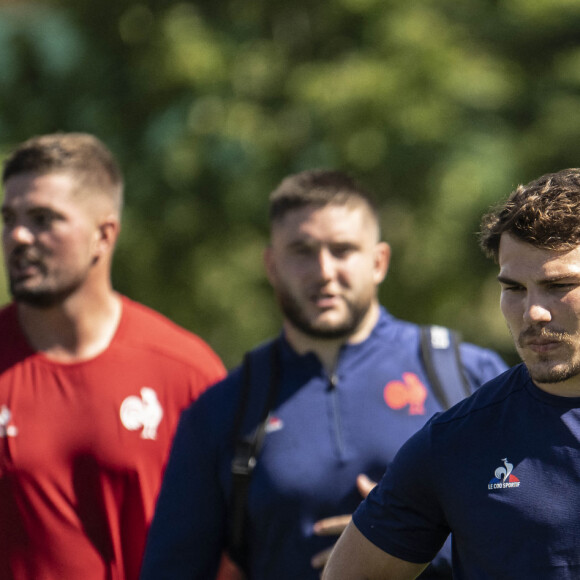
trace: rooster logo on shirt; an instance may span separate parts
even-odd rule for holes
[[[17,435],[18,429],[11,423],[12,419],[12,414],[10,410],[6,405],[2,405],[0,409],[0,438],[13,437]]]
[[[386,403],[391,409],[398,410],[407,408],[409,415],[423,415],[426,413],[424,404],[428,393],[427,389],[416,374],[409,372],[405,372],[402,376],[402,380],[395,380],[391,381],[385,385],[383,393],[384,399]]]
[[[122,403],[120,409],[120,417],[123,424],[128,430],[137,430],[142,428],[141,438],[146,439],[156,439],[157,429],[163,417],[163,410],[155,392],[152,388],[146,387],[142,387],[140,391],[141,396],[128,396]]]

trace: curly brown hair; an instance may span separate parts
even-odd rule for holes
[[[547,174],[525,185],[519,185],[504,202],[497,206],[482,218],[479,236],[480,245],[485,254],[497,261],[499,252],[500,238],[503,233],[508,233],[529,244],[549,250],[568,250],[580,244],[580,168],[568,168],[555,173]]]

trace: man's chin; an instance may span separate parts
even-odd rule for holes
[[[343,313],[332,310],[329,309],[317,314],[313,315],[311,319],[313,325],[322,328],[326,328],[330,329],[342,326],[349,321],[347,321],[348,316]]]
[[[334,339],[348,338],[355,330],[353,322],[341,320],[339,321],[322,321],[318,320],[316,321],[312,321],[307,327],[302,329],[307,334],[314,338],[327,339],[329,340]]]
[[[567,363],[538,363],[534,364],[529,364],[528,367],[529,373],[534,382],[541,384],[555,384],[564,382],[580,375],[580,369],[578,366]]]
[[[277,296],[284,318],[295,328],[305,335],[315,339],[332,340],[348,338],[356,331],[369,308],[350,306],[345,302],[343,306],[337,306],[325,309],[313,308],[312,304],[306,305],[294,300],[286,293],[278,292]]]
[[[47,309],[53,307],[63,301],[61,296],[54,293],[42,292],[37,292],[21,290],[12,290],[11,294],[14,301],[19,304],[41,309]]]

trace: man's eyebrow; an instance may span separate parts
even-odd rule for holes
[[[498,277],[497,278],[498,282],[502,284],[509,285],[520,284],[516,281],[501,275],[496,276]]]
[[[295,238],[291,240],[286,244],[290,247],[296,246],[313,245],[312,241],[307,238]]]
[[[549,277],[545,278],[538,281],[538,284],[544,285],[564,280],[580,280],[580,272],[575,272]],[[520,282],[504,276],[498,274],[497,279],[499,283],[507,285],[520,285]]]

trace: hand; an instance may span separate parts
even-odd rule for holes
[[[319,520],[314,524],[313,529],[315,534],[321,536],[335,535],[338,536],[342,533],[352,519],[352,515],[341,515]],[[364,500],[376,484],[376,483],[363,474],[359,474],[356,481],[359,492]],[[333,546],[314,555],[311,561],[311,565],[316,569],[323,568],[329,557]]]
[[[244,572],[231,560],[226,553],[224,553],[221,560],[219,569],[215,580],[244,580],[245,578]]]

